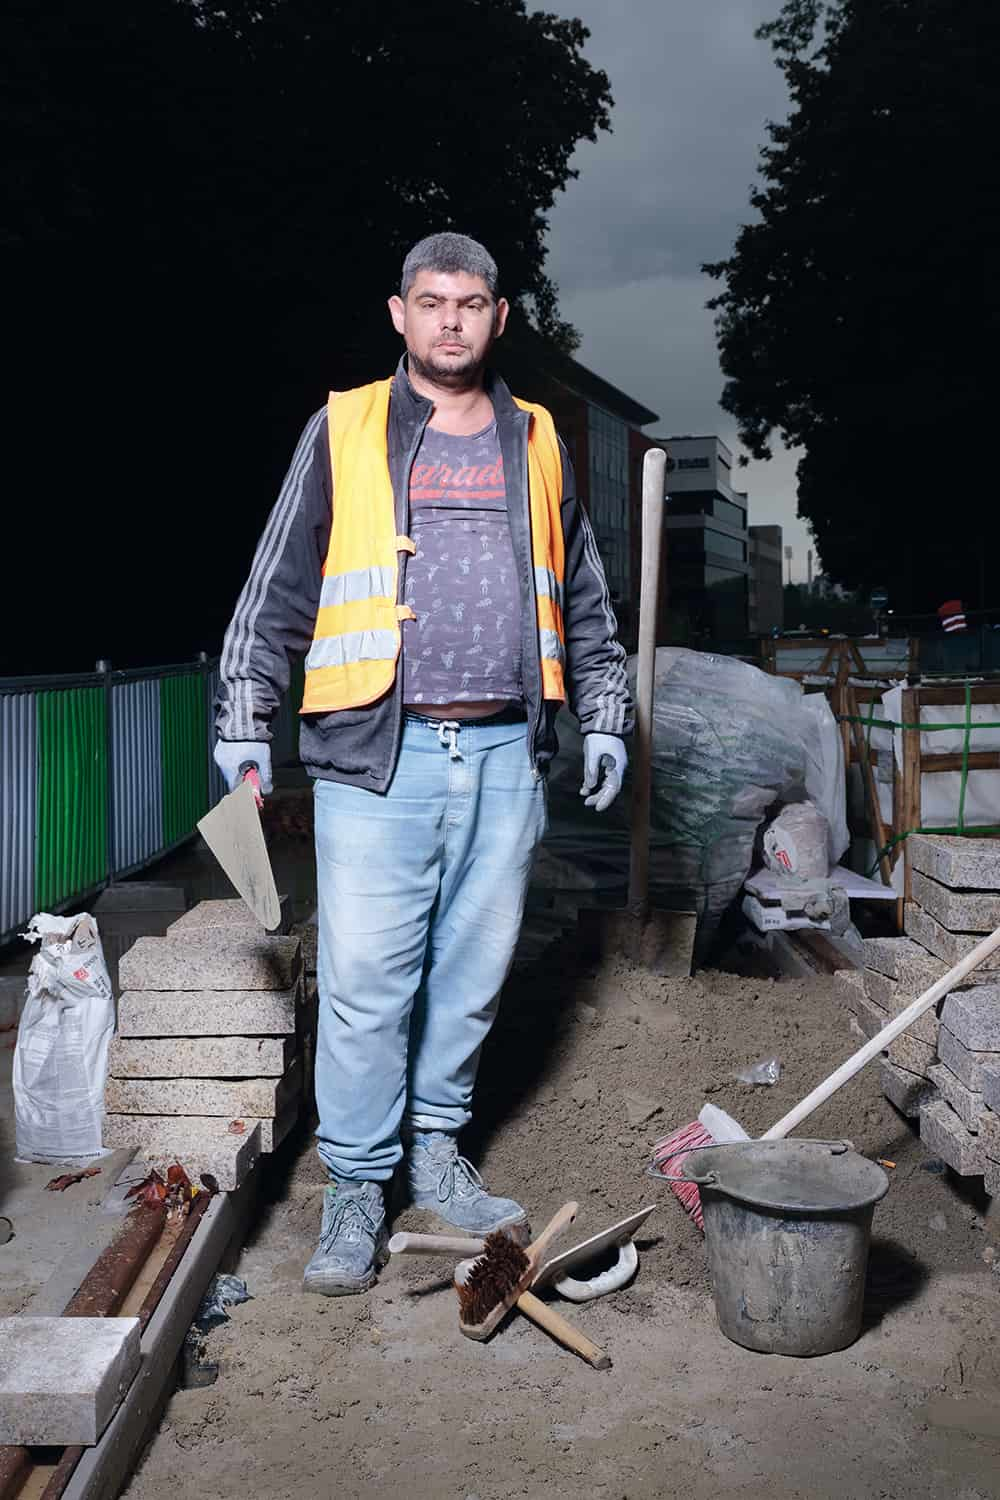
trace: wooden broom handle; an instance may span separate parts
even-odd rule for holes
[[[391,1254],[407,1253],[440,1254],[456,1255],[462,1258],[472,1257],[482,1255],[484,1248],[483,1238],[477,1238],[408,1232],[397,1232],[388,1241],[388,1248]]]
[[[664,488],[666,453],[660,448],[651,448],[644,455],[642,481],[641,578],[635,700],[636,710],[633,749],[631,841],[628,907],[633,916],[644,916],[648,903],[649,832],[651,797],[652,717],[659,590],[665,505]]]
[[[612,1361],[607,1353],[581,1333],[564,1317],[529,1290],[521,1294],[516,1303],[517,1308],[564,1346],[578,1355],[594,1368],[600,1370],[611,1368]]]

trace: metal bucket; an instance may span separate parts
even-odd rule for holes
[[[730,1340],[753,1350],[796,1356],[822,1355],[848,1346],[860,1333],[873,1208],[888,1190],[888,1178],[881,1168],[854,1152],[849,1141],[757,1141],[707,1147],[690,1152],[682,1166],[683,1177],[699,1186],[713,1293],[720,1328]]]

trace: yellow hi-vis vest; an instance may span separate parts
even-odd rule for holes
[[[401,620],[415,618],[409,606],[398,605],[398,552],[415,552],[413,540],[396,534],[394,497],[388,462],[387,434],[391,378],[342,393],[331,393],[328,405],[328,429],[332,471],[333,521],[312,645],[306,659],[302,713],[338,711],[374,703],[393,685],[401,643]],[[545,408],[518,400],[517,405],[532,415],[528,440],[528,470],[532,548],[543,693],[544,698],[564,701],[565,636],[563,620],[564,542],[561,519],[562,463],[552,418]]]

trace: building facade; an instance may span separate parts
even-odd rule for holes
[[[777,525],[750,525],[749,530],[749,558],[751,569],[749,584],[749,630],[751,635],[766,635],[781,631],[784,627],[783,536],[782,528]]]
[[[750,538],[747,521],[747,496],[732,486],[732,453],[719,437],[685,435],[656,440],[667,451],[667,544],[671,618],[675,630],[682,621],[684,634],[693,644],[701,640],[728,641],[745,637],[750,631]]]

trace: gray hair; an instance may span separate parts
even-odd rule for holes
[[[422,239],[408,253],[403,263],[400,296],[405,299],[419,272],[425,270],[448,274],[461,272],[481,278],[486,284],[492,296],[496,296],[498,269],[495,261],[482,244],[465,235],[444,231]]]

